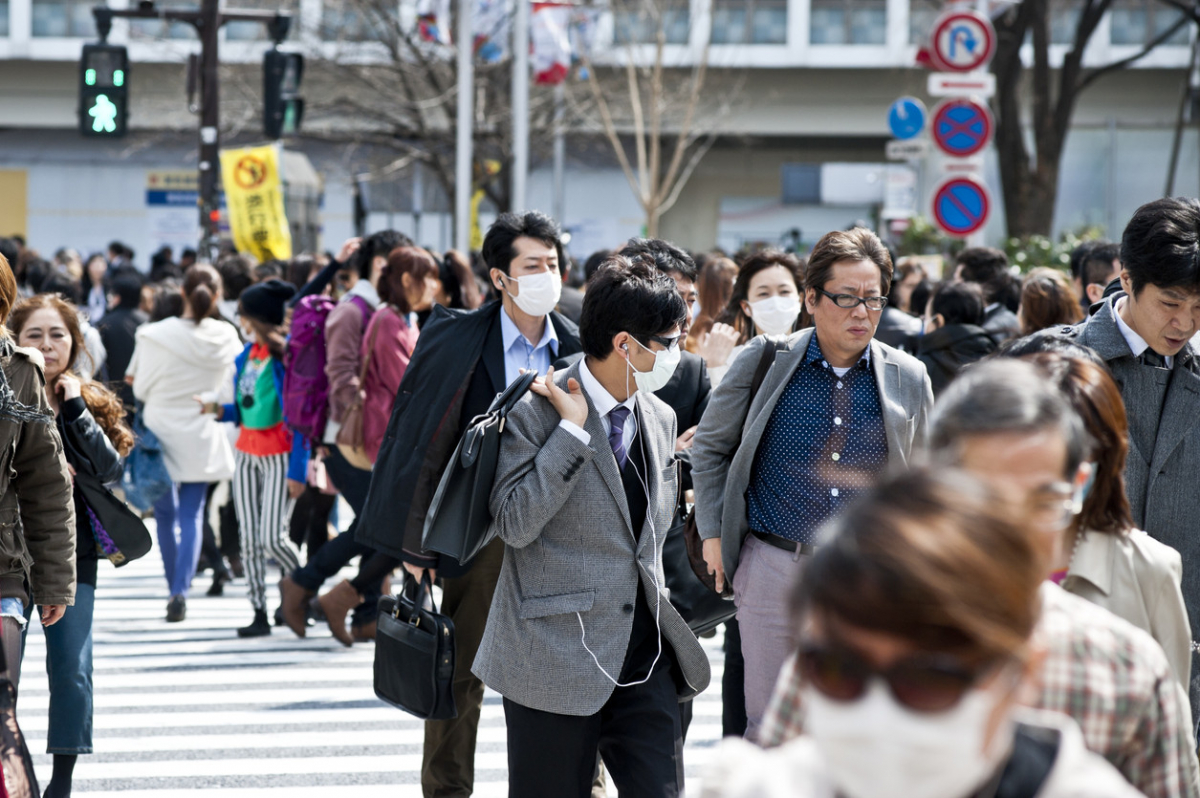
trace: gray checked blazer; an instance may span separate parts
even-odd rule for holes
[[[585,429],[592,438],[587,445],[559,426],[560,416],[548,401],[531,393],[508,415],[490,505],[495,530],[505,544],[504,560],[473,672],[487,685],[514,702],[533,709],[582,717],[598,712],[616,689],[582,644],[581,621],[588,646],[608,673],[618,679],[632,632],[634,602],[640,589],[652,613],[657,607],[662,637],[673,649],[684,680],[678,694],[682,701],[706,689],[711,675],[707,656],[668,598],[662,566],[662,547],[675,510],[679,476],[673,456],[677,425],[673,411],[657,397],[637,393],[638,433],[647,451],[649,499],[646,522],[636,545],[620,472],[591,399]],[[579,364],[555,375],[555,382],[566,388],[568,378],[579,378]]]
[[[744,540],[749,531],[746,503],[746,493],[755,456],[770,417],[793,374],[802,363],[814,331],[809,328],[790,335],[787,348],[778,352],[752,404],[748,401],[751,385],[763,352],[763,337],[752,339],[714,391],[694,438],[691,457],[698,534],[705,539],[720,537],[726,580],[733,580]],[[870,362],[880,394],[890,464],[907,464],[914,449],[924,448],[927,435],[927,419],[933,405],[932,385],[924,365],[915,358],[878,341],[870,341]]]

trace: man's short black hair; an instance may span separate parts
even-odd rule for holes
[[[1085,264],[1094,249],[1107,243],[1108,242],[1098,239],[1082,242],[1072,249],[1069,258],[1071,275],[1073,279],[1083,279],[1084,275]]]
[[[1128,272],[1134,295],[1138,295],[1146,284],[1152,284],[1161,288],[1180,288],[1189,292],[1200,292],[1200,199],[1177,197],[1160,199],[1141,206],[1134,214],[1123,232],[1120,255],[1124,270]]]
[[[962,266],[961,280],[976,283],[983,288],[985,299],[988,304],[995,302],[1004,302],[1011,287],[1008,271],[1008,259],[1004,252],[996,248],[984,247],[964,249],[956,258],[956,265]]]
[[[559,225],[549,215],[536,211],[529,211],[522,213],[502,213],[489,228],[483,242],[481,250],[482,258],[488,269],[499,269],[506,274],[510,274],[511,263],[517,256],[514,244],[517,238],[526,237],[537,240],[548,246],[554,246],[560,265],[564,260],[564,256]]]
[[[82,298],[82,294],[79,284],[65,274],[55,272],[45,278],[37,289],[38,293],[58,294],[64,299],[76,306],[80,305]]]
[[[1085,286],[1093,284],[1107,285],[1112,279],[1115,264],[1116,268],[1120,269],[1120,245],[1113,243],[1106,243],[1097,246],[1092,249],[1085,260],[1081,274]]]
[[[640,238],[630,238],[618,253],[630,259],[645,258],[660,271],[669,275],[677,273],[685,279],[694,283],[698,275],[694,260],[687,252],[675,245],[662,239]]]
[[[931,315],[942,315],[945,324],[974,325],[982,325],[985,313],[985,305],[982,289],[975,283],[963,282],[957,283],[945,282],[938,287],[932,297]]]
[[[1098,366],[1108,372],[1108,367],[1102,358],[1091,348],[1079,343],[1071,332],[1064,332],[1063,328],[1056,327],[1005,342],[993,357],[1021,358],[1030,355],[1049,352],[1059,354],[1066,357],[1084,360]]]
[[[11,268],[15,271],[17,267],[17,263],[20,253],[20,248],[15,240],[10,237],[4,237],[0,239],[0,255],[9,263]]]
[[[221,277],[223,299],[233,301],[240,299],[241,292],[254,283],[254,268],[251,262],[245,255],[233,254],[220,258],[216,267]]]
[[[612,250],[602,249],[591,254],[586,261],[584,267],[584,280],[585,284],[589,283],[594,275],[603,263],[609,259],[614,254]]]
[[[135,310],[139,307],[141,299],[142,279],[135,273],[126,272],[119,275],[112,281],[112,292],[119,300],[119,306],[124,309]]]
[[[395,230],[388,229],[374,233],[364,239],[360,247],[351,259],[351,263],[362,279],[370,279],[373,262],[376,257],[387,258],[394,249],[406,246],[413,246],[413,240],[406,235]]]
[[[606,359],[613,351],[612,339],[619,333],[626,332],[648,348],[650,336],[665,334],[675,328],[682,328],[688,316],[688,309],[671,278],[644,261],[632,261],[622,255],[613,255],[594,275],[584,296],[580,325],[580,340],[585,354],[598,360]]]

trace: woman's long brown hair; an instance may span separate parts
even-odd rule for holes
[[[30,315],[41,308],[50,309],[59,314],[72,340],[68,368],[64,371],[81,382],[81,396],[93,416],[120,455],[124,458],[132,449],[136,439],[125,421],[125,409],[122,401],[115,393],[99,382],[92,380],[84,380],[71,368],[81,354],[87,356],[76,307],[56,294],[39,294],[18,303],[13,309],[8,321],[8,327],[14,338],[18,338]]]

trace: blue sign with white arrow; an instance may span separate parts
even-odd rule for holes
[[[920,100],[912,97],[901,97],[892,104],[888,113],[888,125],[894,137],[899,140],[906,140],[914,138],[920,134],[925,127],[927,116],[926,108]]]

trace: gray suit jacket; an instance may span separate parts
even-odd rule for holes
[[[1149,372],[1133,355],[1115,320],[1114,297],[1108,298],[1094,314],[1074,329],[1077,342],[1093,349],[1105,361],[1119,385],[1131,426],[1161,413],[1153,451],[1143,451],[1134,433],[1129,436],[1129,452],[1126,464],[1126,488],[1135,525],[1179,552],[1185,564],[1200,562],[1200,541],[1196,520],[1200,515],[1200,491],[1196,490],[1200,473],[1200,358],[1190,342],[1176,357],[1162,409],[1157,406],[1157,391],[1147,381]],[[1182,587],[1194,639],[1200,639],[1200,568],[1184,567]]]
[[[707,656],[668,598],[662,566],[662,546],[672,522],[678,490],[678,468],[673,456],[677,425],[673,411],[656,397],[637,393],[638,428],[650,465],[646,479],[649,497],[646,521],[636,544],[621,476],[603,427],[590,398],[586,426],[592,440],[587,445],[559,426],[560,417],[548,401],[531,393],[508,415],[490,504],[496,532],[506,545],[502,568],[473,672],[488,686],[524,707],[580,717],[597,713],[616,689],[584,647],[581,626],[600,666],[617,679],[628,649],[633,620],[632,608],[640,589],[652,613],[657,608],[662,636],[673,649],[683,677],[679,698],[688,699],[706,688],[711,677]],[[580,376],[578,363],[554,377],[560,385]]]
[[[694,438],[691,456],[698,532],[703,539],[721,537],[723,561],[727,580],[733,579],[748,526],[746,495],[754,459],[771,414],[797,368],[802,364],[814,330],[809,328],[790,335],[787,348],[779,352],[752,404],[748,401],[751,384],[763,352],[763,337],[754,338],[733,364],[713,394]],[[871,366],[878,386],[888,446],[889,463],[908,464],[913,449],[925,446],[927,419],[933,404],[932,388],[925,366],[915,358],[874,340],[870,344]]]

